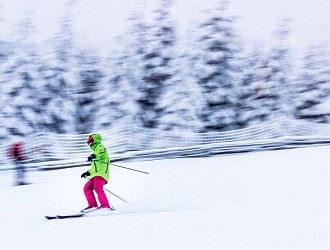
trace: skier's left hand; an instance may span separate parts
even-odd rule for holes
[[[91,175],[90,174],[87,170],[86,172],[84,172],[81,176],[81,178],[85,178]]]

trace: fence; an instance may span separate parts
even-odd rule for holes
[[[108,149],[111,161],[133,159],[155,159],[181,157],[190,157],[207,156],[216,154],[245,152],[261,150],[279,149],[299,147],[310,145],[320,145],[330,143],[330,124],[318,124],[301,120],[296,120],[284,118],[280,118],[275,120],[263,123],[259,125],[243,129],[224,132],[202,133],[178,132],[163,131],[156,129],[149,129],[137,127],[130,125],[120,126],[109,130],[99,131],[103,137],[103,143]],[[31,138],[26,138],[25,144],[30,146],[28,150],[32,150],[41,147],[43,150],[26,161],[26,164],[32,168],[37,168],[42,170],[62,168],[87,165],[86,158],[91,152],[86,143],[87,134],[39,134]],[[0,169],[10,169],[12,165],[7,153],[9,144],[0,148]]]

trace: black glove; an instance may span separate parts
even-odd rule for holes
[[[81,176],[81,178],[85,178],[91,175],[90,174],[87,170],[86,172],[84,172]]]
[[[86,161],[90,162],[97,157],[93,154],[91,154],[88,158],[88,160]]]

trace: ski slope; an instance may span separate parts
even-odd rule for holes
[[[108,193],[109,202],[117,209],[113,215],[88,217],[63,220],[47,221],[43,215],[75,212],[87,206],[83,193],[83,186],[86,181],[79,176],[86,168],[77,168],[44,172],[28,172],[28,180],[34,184],[23,186],[12,186],[14,172],[0,172],[0,210],[1,250],[82,250],[86,249],[119,250],[167,250],[171,249],[188,250],[214,249],[237,250],[330,250],[330,146],[241,154],[225,155],[206,158],[189,158],[140,162],[120,162],[124,166],[150,172],[149,175],[112,167],[110,181],[105,187],[133,204],[126,204]]]

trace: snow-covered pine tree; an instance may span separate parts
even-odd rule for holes
[[[203,125],[203,131],[220,131],[236,129],[237,125],[236,113],[237,95],[235,92],[235,86],[236,80],[234,76],[236,72],[235,59],[239,49],[234,30],[234,18],[228,13],[227,6],[227,1],[223,1],[219,7],[207,13],[208,15],[207,20],[201,24],[198,30],[200,34],[196,45],[199,52],[195,57],[196,59],[194,67],[195,76],[205,98],[205,107],[200,115],[200,119]]]
[[[77,85],[75,94],[75,106],[77,111],[75,117],[76,128],[76,132],[81,133],[88,133],[91,131],[93,131],[96,126],[98,116],[97,111],[100,110],[102,116],[103,107],[100,107],[99,104],[100,96],[102,91],[100,84],[103,78],[102,63],[101,58],[95,53],[88,51],[82,51],[76,56],[77,64]]]
[[[4,75],[2,71],[3,70],[3,66],[6,60],[8,60],[5,47],[6,45],[5,41],[3,41],[2,37],[2,33],[0,32],[0,71],[0,75]],[[7,134],[6,132],[5,123],[4,125],[5,120],[1,111],[0,114],[0,140],[6,138]],[[0,109],[2,110],[3,106],[4,108],[5,102],[4,104],[5,99],[3,91],[1,91],[0,94]],[[1,28],[3,24],[2,16],[2,7],[0,4],[0,31],[2,30]],[[0,80],[0,85],[4,87],[3,80]]]
[[[328,44],[320,44],[318,45],[312,46],[308,49],[303,61],[301,72],[296,83],[295,113],[295,117],[299,119],[306,119],[315,122],[330,123],[330,48]]]
[[[171,55],[169,66],[171,66],[171,78],[167,81],[163,88],[163,91],[158,103],[159,108],[161,111],[158,128],[166,130],[185,132],[191,132],[199,130],[198,118],[198,114],[201,104],[196,93],[196,85],[194,77],[190,73],[190,59],[187,53],[189,52],[179,43],[176,24],[173,19],[169,14],[173,3],[169,2],[166,6],[168,13],[165,13],[161,22],[163,27],[167,27],[168,30],[172,29],[172,34],[165,39],[169,40],[171,46],[167,46],[166,50],[169,55]]]
[[[39,61],[39,56],[35,50],[36,46],[31,39],[34,29],[34,24],[32,20],[32,11],[28,10],[18,28],[18,39],[15,43],[16,45],[12,49],[12,54],[2,63],[1,72],[2,94],[1,107],[2,119],[4,119],[4,125],[6,129],[6,136],[19,136],[23,137],[33,132],[38,132],[39,109],[38,108],[38,85],[39,77],[38,73]]]
[[[101,90],[100,90],[98,103],[100,107],[96,112],[97,119],[96,120],[96,129],[101,130],[107,129],[122,124],[128,124],[132,125],[134,111],[133,111],[136,106],[134,103],[136,93],[135,89],[134,82],[130,81],[130,73],[128,67],[127,56],[117,56],[109,58],[109,62],[105,65],[110,69],[106,74],[100,85]]]
[[[275,117],[284,116],[291,116],[293,111],[292,107],[294,106],[292,102],[293,100],[293,82],[291,77],[292,69],[291,60],[292,62],[288,41],[290,33],[289,26],[289,19],[282,19],[277,29],[275,43],[269,54],[265,68],[268,75],[265,79],[263,88],[264,94],[261,94],[260,98],[262,99],[260,104],[267,107],[268,111],[268,115],[267,119],[271,119]]]
[[[3,89],[0,93],[0,110],[2,110],[2,112],[0,112],[0,139],[4,139],[9,137],[8,132],[6,128],[6,121],[4,115],[5,115],[3,111],[6,106],[7,106],[6,102],[8,101],[7,96],[8,85],[9,79],[6,72],[8,69],[10,62],[11,58],[14,54],[14,50],[7,42],[3,41],[0,38],[0,73],[1,77],[0,80],[0,84],[3,88]],[[0,20],[0,25],[1,23],[1,18]]]
[[[143,69],[141,77],[142,80],[138,87],[140,94],[138,101],[139,110],[137,117],[138,120],[144,127],[155,128],[159,126],[159,122],[163,111],[163,107],[159,106],[160,100],[164,92],[164,88],[172,79],[175,72],[173,69],[173,59],[175,58],[174,47],[176,41],[174,24],[170,16],[170,8],[172,5],[172,0],[161,0],[160,5],[155,12],[155,17],[152,24],[146,28],[146,44],[142,59]]]
[[[264,104],[264,98],[267,96],[265,92],[265,85],[269,78],[268,60],[265,56],[265,52],[258,47],[253,50],[249,53],[242,59],[241,72],[242,72],[240,86],[237,92],[239,101],[238,106],[238,123],[241,128],[252,126],[264,121],[268,118],[269,114],[268,106]]]
[[[109,69],[105,73],[101,88],[102,90],[100,100],[102,109],[97,112],[98,121],[97,128],[100,129],[106,129],[117,125],[126,124],[133,125],[139,122],[137,118],[138,108],[138,100],[141,95],[139,86],[142,86],[143,58],[145,52],[146,42],[146,25],[141,14],[133,14],[133,16],[129,19],[131,26],[119,39],[121,46],[119,50],[111,52],[111,57],[107,59],[106,68]]]
[[[162,113],[159,122],[159,129],[184,132],[194,132],[199,131],[201,125],[199,122],[198,115],[201,111],[203,103],[200,99],[200,93],[196,86],[195,80],[191,74],[190,76],[190,68],[188,56],[183,55],[179,57],[180,53],[178,52],[176,57],[174,60],[173,68],[174,74],[170,82],[169,80],[164,88],[163,94],[158,105],[161,107]]]
[[[42,101],[44,105],[44,114],[42,124],[43,127],[49,131],[56,133],[73,133],[77,129],[76,118],[77,112],[80,112],[76,108],[77,89],[78,85],[75,61],[75,51],[72,13],[71,13],[74,3],[73,1],[68,1],[65,15],[62,20],[60,30],[57,35],[57,36],[52,39],[52,43],[54,46],[54,51],[50,54],[47,55],[47,62],[43,67],[42,71],[44,76],[45,84],[42,90],[44,94]]]

